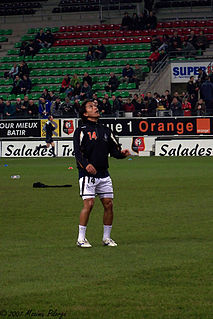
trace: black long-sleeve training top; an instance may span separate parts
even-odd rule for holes
[[[109,166],[108,161],[108,157],[109,153],[112,157],[119,159],[126,158],[121,152],[121,148],[114,136],[111,129],[97,122],[93,122],[88,120],[75,130],[74,137],[74,151],[79,171],[79,178],[86,176],[92,176],[97,178],[101,178],[109,176],[108,168]],[[97,175],[90,175],[86,170],[86,166],[91,163],[97,171]]]

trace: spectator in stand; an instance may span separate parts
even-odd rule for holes
[[[92,60],[96,59],[95,58],[95,48],[91,43],[88,48],[85,60],[87,61]]]
[[[193,95],[198,96],[198,92],[199,88],[198,88],[197,84],[194,79],[194,76],[190,76],[190,79],[187,84],[187,92],[190,97],[191,94],[195,94]]]
[[[80,99],[81,90],[82,88],[81,89],[81,85],[82,84],[78,83],[77,84],[73,91],[73,99],[76,99],[74,100],[79,99]]]
[[[25,49],[26,56],[30,56],[34,57],[39,51],[40,47],[38,42],[34,40],[30,40],[28,44]]]
[[[28,45],[27,41],[23,41],[21,44],[19,51],[19,56],[24,56],[24,58],[27,54],[26,53],[26,49]]]
[[[68,97],[65,97],[65,101],[63,103],[61,108],[62,110],[62,116],[65,117],[69,118],[70,117],[77,117],[77,114],[73,106],[73,105]]]
[[[54,42],[54,35],[50,32],[52,31],[48,29],[45,33],[44,36],[44,43],[46,48],[48,48],[52,47],[52,46]]]
[[[169,110],[170,109],[170,105],[167,99],[166,99],[165,95],[161,95],[160,99],[161,105],[166,109],[164,110]]]
[[[168,103],[169,107],[172,102],[172,97],[169,91],[170,90],[166,90],[164,96],[165,94],[165,98]]]
[[[102,107],[101,112],[102,116],[107,117],[111,116],[112,114],[112,110],[111,105],[108,99],[104,98],[103,97],[102,103]]]
[[[88,73],[89,72],[85,72],[84,75],[82,82],[82,85],[86,80],[87,82],[92,89],[92,87],[93,83],[92,78]]]
[[[28,115],[29,118],[37,118],[38,116],[38,107],[34,102],[33,100],[29,100]]]
[[[198,78],[197,83],[199,87],[206,81],[207,75],[205,71],[201,68],[199,68],[198,71],[199,75],[198,73]]]
[[[134,72],[133,79],[136,84],[136,88],[138,89],[141,81],[144,81],[145,75],[144,77],[144,73],[142,69],[139,65],[140,64],[136,64],[135,67]]]
[[[23,110],[25,110],[25,114],[27,115],[29,106],[29,98],[26,94],[24,97],[24,99],[22,105]]]
[[[154,117],[156,116],[157,102],[155,98],[153,98],[151,92],[147,92],[147,93],[144,99],[145,105],[145,109],[147,113],[148,116]]]
[[[54,91],[50,91],[49,94],[49,101],[52,102],[56,100],[56,96]]]
[[[43,91],[42,95],[40,96],[45,99],[45,102],[46,100],[51,101],[50,95],[48,89],[45,88]]]
[[[124,112],[133,112],[131,113],[135,112],[135,108],[131,100],[131,98],[127,98],[127,102],[125,103],[123,108],[124,110]]]
[[[140,13],[138,21],[138,30],[145,30],[146,28],[146,15],[144,13]]]
[[[176,31],[174,31],[173,35],[170,39],[170,46],[172,47],[174,46],[174,42],[175,42],[177,43],[177,47],[180,48],[181,48],[182,44],[181,38],[178,36],[178,32]]]
[[[93,61],[94,59],[94,53],[93,55],[92,51],[88,50],[85,58],[85,61]]]
[[[99,60],[102,59],[106,58],[107,52],[105,46],[100,42],[98,42],[97,48],[95,50],[95,58]]]
[[[2,97],[0,97],[0,119],[2,119],[4,115],[5,104]]]
[[[149,31],[149,29],[153,30],[157,28],[157,19],[153,12],[151,11],[150,10],[149,17],[148,15],[146,23],[146,27]]]
[[[190,96],[189,94],[188,101],[190,102],[192,109],[191,108],[192,112],[192,115],[195,116],[196,116],[196,112],[195,109],[197,101],[198,100],[196,96],[194,95],[196,94],[191,94]]]
[[[82,88],[81,89],[80,98],[81,100],[90,99],[92,98],[92,91],[90,86],[89,85],[87,81],[86,80],[83,84]]]
[[[22,61],[19,66],[19,72],[18,76],[19,75],[22,80],[23,78],[23,77],[25,74],[28,78],[30,73],[27,63],[24,61]]]
[[[139,19],[137,13],[133,13],[131,25],[131,30],[135,31],[138,30],[139,30]]]
[[[183,98],[182,105],[183,115],[185,116],[189,116],[193,115],[191,113],[191,107],[192,109],[191,104],[190,102],[189,102],[187,98],[185,98],[184,100]]]
[[[20,87],[21,80],[19,76],[17,75],[16,74],[15,79],[13,83],[13,87],[11,93],[11,94],[15,94],[16,95],[21,93],[21,85]]]
[[[120,83],[118,79],[113,72],[110,72],[110,77],[108,81],[108,83],[105,87],[105,89],[107,92],[112,91],[110,92],[115,92],[119,86],[119,82]]]
[[[182,106],[180,101],[175,97],[174,97],[171,104],[172,116],[182,116],[183,114]]]
[[[183,48],[183,53],[186,58],[191,57],[195,57],[197,52],[194,46],[188,41],[183,41],[183,45],[182,50]]]
[[[159,49],[162,44],[162,43],[159,37],[155,35],[152,36],[151,47],[151,52],[153,52],[157,49]]]
[[[196,104],[195,108],[195,112],[197,116],[204,116],[206,114],[206,110],[205,101],[204,103],[203,99],[199,99],[197,103]]]
[[[132,29],[132,20],[127,11],[126,13],[125,11],[124,16],[122,20],[121,27],[122,31],[123,30],[127,31]]]
[[[35,38],[35,40],[39,46],[40,48],[44,48],[45,46],[45,34],[43,30],[44,29],[40,29]]]
[[[146,0],[144,1],[145,7],[145,11],[146,9],[149,13],[151,11],[154,3],[154,0]]]
[[[159,61],[160,54],[159,53],[157,48],[150,56],[148,59],[149,66],[151,70],[151,72],[153,72],[156,66],[158,61]]]
[[[186,100],[184,99],[188,97],[188,96],[186,92],[185,91],[182,91],[181,95],[180,93],[180,100],[182,104],[183,100]]]
[[[137,95],[139,94],[134,94],[134,96],[132,100],[132,104],[134,105],[135,109],[134,116],[141,117],[142,115],[142,109],[144,106],[142,99],[142,97],[140,96]]]
[[[163,67],[165,65],[166,61],[167,54],[164,49],[161,49],[159,52],[159,56],[158,63],[159,63],[163,64],[160,66]]]
[[[60,97],[56,97],[56,100],[53,102],[52,103],[50,109],[51,116],[52,114],[54,118],[57,118],[62,116],[62,103]]]
[[[23,76],[23,80],[20,81],[21,94],[29,94],[32,88],[32,83],[30,79],[25,75]]]
[[[161,44],[159,48],[158,49],[159,51],[163,50],[167,53],[169,49],[170,43],[170,39],[168,35],[166,34],[164,34],[162,38]]]
[[[74,88],[78,85],[76,84],[81,82],[77,74],[76,73],[74,74],[73,75],[71,79],[70,84],[72,87],[73,88]]]
[[[80,103],[78,99],[77,98],[74,102],[73,107],[76,113],[77,113],[77,117],[79,117],[79,111],[81,107]]]
[[[72,98],[74,89],[70,83],[69,86],[66,90],[65,92],[66,96],[70,99]]]
[[[203,32],[203,30],[200,30],[198,37],[197,35],[196,44],[196,48],[199,50],[201,50],[201,55],[203,55],[203,51],[205,51],[208,43],[207,44],[207,39]]]
[[[19,65],[18,67],[16,63],[14,63],[13,66],[9,72],[5,72],[4,77],[7,78],[8,78],[8,77],[13,79],[14,80],[17,74],[18,76],[19,72]]]
[[[40,118],[46,119],[50,115],[51,103],[50,101],[46,100],[42,97],[40,97],[39,102],[39,112]]]
[[[196,36],[194,31],[192,29],[190,33],[190,34],[187,39],[187,41],[191,43],[196,50],[197,48],[197,36]]]
[[[66,75],[65,75],[61,85],[60,92],[60,93],[64,93],[66,91],[70,84],[70,78],[68,74]]]
[[[122,82],[125,82],[130,83],[134,82],[133,75],[134,77],[134,71],[132,67],[129,67],[131,66],[127,63],[125,67],[123,68],[122,75]]]
[[[112,109],[113,115],[117,117],[119,117],[119,113],[122,109],[123,111],[123,104],[122,106],[118,98],[113,94],[112,97],[113,104]]]
[[[206,115],[211,116],[213,115],[213,82],[212,84],[209,77],[207,77],[205,82],[201,85],[200,89],[200,93],[201,97],[205,102],[206,108]]]
[[[177,100],[181,103],[182,103],[182,99],[177,91],[175,91],[173,95],[173,97],[174,99],[174,97],[178,99]],[[173,100],[173,99],[172,99],[172,100]]]
[[[182,43],[180,46],[177,41],[172,41],[174,42],[170,43],[169,49],[169,53],[170,57],[176,57],[180,55],[182,55]]]
[[[24,109],[22,107],[22,103],[21,98],[16,98],[15,109],[16,107],[16,118],[24,118],[26,117],[26,113]]]
[[[16,108],[14,104],[11,104],[11,103],[8,99],[5,104],[4,113],[4,118],[6,119],[15,118],[16,112]]]

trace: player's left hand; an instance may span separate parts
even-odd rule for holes
[[[125,149],[120,152],[126,157],[130,155],[130,153],[128,149]]]

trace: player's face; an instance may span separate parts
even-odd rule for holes
[[[100,114],[98,108],[95,104],[94,102],[88,102],[86,106],[86,112],[83,114],[90,120],[96,121],[100,116]]]

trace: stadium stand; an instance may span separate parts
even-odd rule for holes
[[[75,12],[94,11],[98,11],[101,5],[103,10],[128,10],[135,9],[136,7],[135,3],[140,1],[138,0],[134,1],[134,3],[132,4],[125,0],[117,1],[113,1],[111,0],[106,2],[97,0],[88,1],[69,0],[61,0],[58,5],[58,6],[54,8],[52,12],[55,13]]]
[[[44,0],[36,1],[36,2],[32,0],[28,1],[24,0],[20,1],[11,0],[7,1],[3,0],[0,4],[0,16],[20,15],[31,15],[36,13],[37,9],[41,8],[42,6],[41,2],[43,1],[47,1],[48,0]]]
[[[177,0],[170,1],[164,0],[159,0],[161,1],[156,1],[155,8],[157,9],[161,8],[176,7],[193,7],[191,6],[196,7],[194,6],[198,7],[209,6],[211,5],[211,0],[192,0],[194,1],[188,0],[181,0],[177,1]]]

